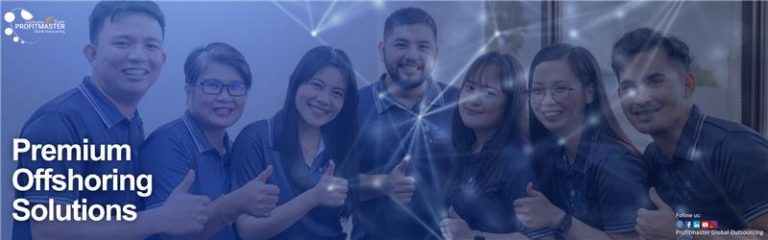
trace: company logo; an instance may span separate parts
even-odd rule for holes
[[[11,38],[14,43],[23,44],[33,44],[37,42],[40,34],[66,34],[66,23],[64,20],[58,19],[52,16],[46,16],[40,20],[36,19],[32,12],[23,8],[16,8],[3,14],[3,34],[6,36]]]

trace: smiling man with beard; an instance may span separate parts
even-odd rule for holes
[[[622,108],[627,118],[637,130],[652,137],[654,141],[646,149],[644,154],[651,164],[651,183],[653,187],[649,192],[651,199],[656,206],[654,210],[638,209],[636,230],[643,239],[674,239],[676,214],[700,214],[700,219],[718,221],[718,229],[753,229],[768,230],[768,192],[763,184],[768,180],[768,141],[756,132],[740,124],[706,115],[691,101],[696,85],[696,79],[690,68],[692,60],[688,46],[682,41],[674,37],[667,37],[651,29],[641,28],[625,34],[613,47],[612,66],[619,81],[619,94]]]
[[[452,114],[448,107],[455,103],[457,92],[454,88],[434,80],[429,76],[434,68],[438,53],[436,24],[432,17],[422,9],[410,7],[397,10],[388,17],[385,24],[383,41],[378,44],[379,53],[387,71],[377,82],[360,89],[359,119],[361,130],[356,149],[361,152],[360,169],[361,200],[354,218],[352,239],[426,239],[439,238],[440,211],[444,212],[445,208],[439,205],[444,187],[440,184],[447,176],[450,166],[450,122]]]

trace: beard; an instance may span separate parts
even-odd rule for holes
[[[385,63],[387,72],[389,76],[393,83],[404,89],[412,89],[416,88],[420,86],[429,78],[429,74],[426,70],[423,63],[405,59],[406,60],[399,61],[395,63],[390,64],[389,62]],[[398,70],[400,65],[418,65],[422,72],[420,76],[412,77],[407,79],[401,76]],[[386,54],[385,57],[386,60]]]

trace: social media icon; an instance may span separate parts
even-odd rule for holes
[[[718,227],[718,222],[716,221],[709,221],[710,228],[713,229],[717,229]]]
[[[676,224],[677,228],[680,229],[684,228],[685,226],[683,221],[678,220]]]
[[[702,221],[701,224],[701,228],[704,229],[708,229],[710,228],[709,221]]]
[[[693,222],[689,221],[686,221],[686,228],[689,229],[691,228],[691,223]]]
[[[701,222],[698,220],[694,220],[692,223],[693,229],[700,229],[701,227]]]

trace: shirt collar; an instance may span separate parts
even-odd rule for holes
[[[384,81],[386,74],[382,74],[377,82],[372,87],[374,102],[379,114],[391,108],[396,106],[406,110],[412,111],[411,110],[400,104],[388,90]],[[419,104],[425,105],[426,104],[431,104],[433,108],[443,106],[445,103],[441,89],[441,87],[430,77],[424,81],[427,81],[427,86]]]
[[[680,160],[684,160],[693,161],[698,151],[697,147],[704,124],[703,124],[706,119],[706,115],[701,112],[698,107],[694,105],[678,140],[673,157],[675,161]]]
[[[117,108],[98,88],[92,81],[91,78],[86,76],[78,87],[79,91],[83,94],[89,103],[97,113],[102,121],[108,128],[112,128],[118,123],[124,120],[129,120],[121,114]],[[140,123],[141,119],[137,111],[135,114],[134,119]]]
[[[280,137],[282,137],[282,128],[284,120],[284,110],[282,110],[277,113],[271,118],[267,120],[267,128],[268,134],[267,138],[269,142],[268,144],[270,148],[277,150],[281,149],[280,148]],[[315,157],[316,158],[323,153],[326,148],[323,138],[321,136],[318,148],[316,152]]]
[[[199,153],[204,153],[209,151],[216,150],[207,137],[202,127],[197,120],[193,117],[189,111],[186,111],[182,118],[187,130],[191,136]],[[230,141],[228,136],[225,132],[223,147],[225,153],[229,152],[230,145]]]
[[[565,153],[565,148],[561,146],[557,156],[563,159],[556,160],[555,166],[559,169],[563,171],[567,171],[570,169],[583,173],[585,172],[586,163],[593,145],[597,143],[600,129],[589,127],[584,130],[580,139],[576,157],[574,164],[571,167],[568,163]]]

